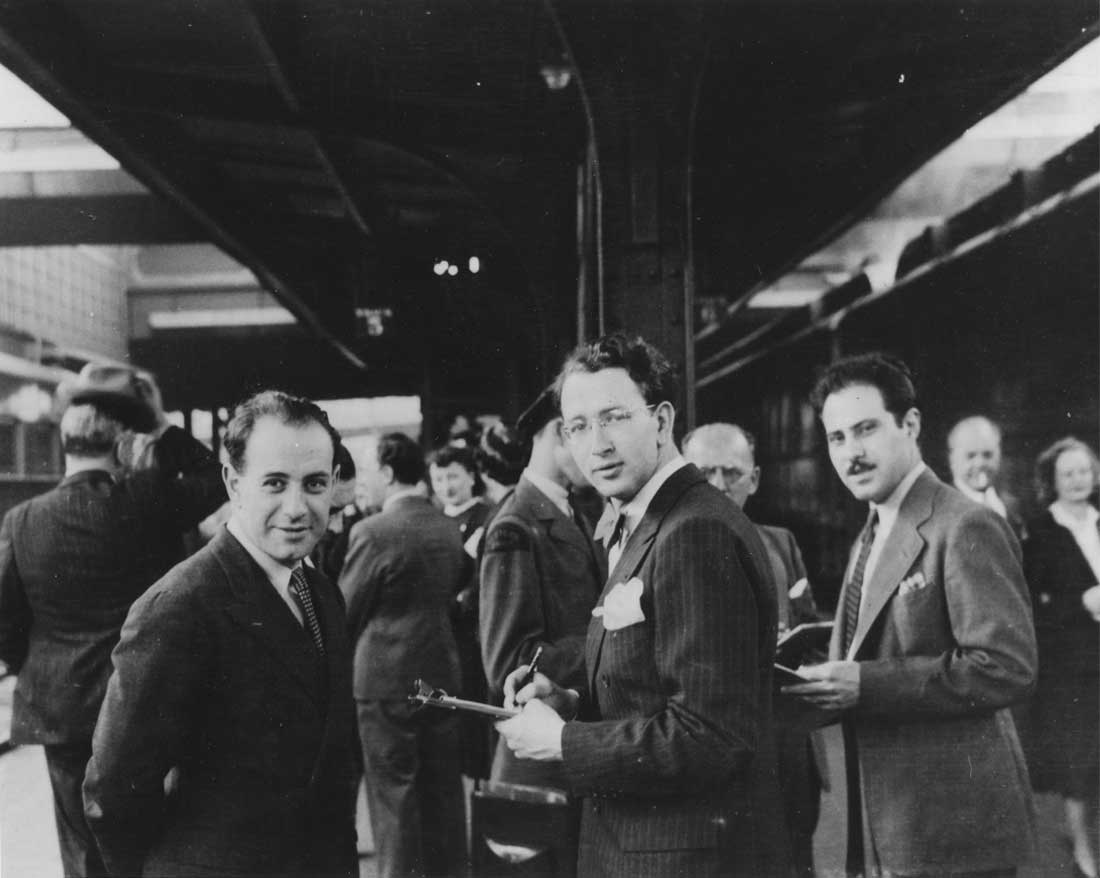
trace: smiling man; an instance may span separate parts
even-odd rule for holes
[[[564,435],[580,471],[611,504],[607,521],[610,575],[588,627],[585,685],[567,691],[540,673],[532,683],[517,687],[527,669],[523,665],[505,680],[505,699],[525,706],[520,715],[497,725],[509,747],[521,758],[561,762],[566,783],[583,801],[578,873],[583,878],[626,876],[785,876],[785,852],[772,834],[781,824],[771,731],[770,691],[776,629],[776,605],[766,554],[751,523],[679,455],[673,440],[676,390],[668,360],[645,341],[616,335],[577,348],[557,378]]]
[[[343,600],[335,587],[303,562],[325,530],[333,488],[336,436],[322,410],[307,400],[268,390],[239,405],[223,440],[229,461],[223,472],[233,512],[227,526],[204,549],[169,572],[133,605],[112,658],[115,667],[96,729],[84,790],[87,818],[111,875],[317,876],[347,878],[357,875],[353,806],[353,717],[349,658]]]
[[[829,662],[801,670],[815,681],[784,690],[843,713],[849,790],[849,873],[879,876],[1011,876],[1030,851],[1035,826],[1026,769],[1009,708],[1027,696],[1035,680],[1036,646],[1028,593],[1020,567],[1020,547],[1002,518],[941,483],[923,463],[919,446],[921,418],[911,377],[904,363],[877,353],[837,361],[823,375],[811,397],[823,424],[832,464],[854,497],[870,504],[869,518],[853,552],[839,601]]]

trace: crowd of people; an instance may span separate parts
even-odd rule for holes
[[[400,432],[382,436],[370,458],[354,462],[319,405],[275,390],[239,404],[222,437],[223,461],[167,420],[152,377],[127,370],[86,370],[72,389],[61,424],[66,476],[58,487],[7,512],[0,527],[0,659],[16,674],[12,742],[44,745],[65,876],[358,876],[354,796],[364,777],[380,876],[462,876],[477,844],[519,874],[567,876],[811,876],[821,789],[843,772],[847,792],[847,874],[873,876],[1010,876],[1035,853],[1034,790],[1060,795],[1077,874],[1097,878],[1094,832],[1100,763],[1100,514],[1094,504],[1100,466],[1090,446],[1072,437],[1056,441],[1037,458],[1038,516],[1025,523],[1020,502],[1000,485],[1001,430],[982,415],[962,419],[948,434],[949,485],[923,462],[917,389],[905,363],[880,353],[848,357],[827,367],[811,395],[837,477],[869,513],[846,568],[834,619],[821,608],[794,534],[745,515],[762,479],[754,434],[736,423],[704,424],[677,441],[675,368],[645,340],[614,334],[580,346],[513,425],[463,419],[431,454]],[[563,828],[553,844],[467,823],[470,792],[552,809]],[[413,680],[504,714],[431,709],[408,699]],[[823,631],[828,651],[777,669],[776,646]],[[844,741],[844,765],[829,765],[818,728],[837,722]]]

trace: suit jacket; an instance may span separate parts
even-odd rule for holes
[[[798,546],[793,534],[785,528],[765,525],[757,525],[758,533],[767,552],[777,588],[778,614],[779,625],[792,627],[817,620],[818,616],[812,593],[808,583],[802,597],[791,600],[788,592],[799,582],[807,579],[807,572]]]
[[[155,467],[117,477],[100,470],[80,472],[64,479],[57,487],[10,510],[0,525],[0,658],[19,674],[13,701],[12,740],[16,743],[58,744],[90,741],[111,670],[110,656],[131,603],[182,557],[182,535],[224,502],[225,493],[216,456],[181,429],[171,427],[155,442]]]
[[[84,788],[86,817],[112,875],[326,876],[352,878],[358,874],[354,824],[354,720],[343,600],[334,585],[307,567],[327,650],[323,667],[310,637],[244,547],[224,528],[203,550],[175,568],[134,604],[113,657],[115,668],[96,730]],[[179,771],[174,791],[166,795],[166,776],[173,767]]]
[[[480,575],[480,635],[481,653],[490,692],[499,704],[506,676],[519,665],[528,662],[538,646],[543,648],[538,666],[548,677],[567,687],[581,687],[584,681],[584,647],[589,621],[607,574],[603,551],[592,542],[585,523],[572,521],[531,481],[521,477],[514,490],[503,499],[486,532]],[[562,787],[564,783],[559,765],[516,759],[502,740],[498,743],[492,779],[513,783]]]
[[[782,825],[775,771],[771,719],[771,677],[776,635],[776,601],[767,558],[754,526],[691,465],[685,465],[661,486],[625,547],[600,600],[601,606],[614,586],[637,577],[642,583],[640,604],[645,620],[609,632],[599,616],[590,621],[586,646],[587,691],[579,721],[566,723],[562,738],[564,767],[574,792],[587,797],[582,818],[582,865],[598,875],[637,875],[639,852],[652,853],[642,870],[647,875],[679,875],[685,862],[672,855],[691,856],[691,875],[749,876],[786,875],[784,852],[773,835]]]
[[[1029,600],[1020,563],[1020,548],[1004,519],[941,483],[929,470],[923,471],[907,494],[865,591],[853,645],[860,668],[860,702],[844,719],[855,736],[859,775],[863,799],[867,861],[899,873],[993,870],[1015,866],[1027,858],[1034,839],[1034,816],[1027,771],[1009,707],[1027,697],[1033,685],[1036,667],[1036,644]],[[844,625],[836,625],[830,656],[839,659]],[[844,607],[847,582],[838,601]]]
[[[349,630],[354,644],[354,696],[360,700],[391,699],[404,700],[417,677],[454,695],[459,685],[457,649],[449,612],[453,596],[469,567],[455,524],[423,497],[409,496],[398,499],[379,513],[360,521],[352,530],[340,587],[347,601]]]

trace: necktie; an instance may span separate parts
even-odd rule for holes
[[[844,613],[844,631],[842,657],[847,656],[857,626],[861,601],[864,573],[874,540],[877,526],[877,511],[872,509],[860,537],[860,547],[845,596]]]
[[[314,605],[312,592],[301,566],[297,566],[292,572],[289,590],[301,609],[306,627],[320,656],[326,655],[320,624]]]
[[[626,530],[626,515],[621,512],[617,519],[607,544],[608,552],[608,572],[613,571],[618,562],[621,557],[622,552],[629,535]]]

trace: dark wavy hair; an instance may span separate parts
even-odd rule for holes
[[[287,426],[302,427],[314,422],[323,428],[332,440],[334,464],[336,460],[336,450],[341,444],[339,433],[331,426],[327,414],[314,402],[303,397],[294,396],[279,390],[264,390],[242,402],[237,406],[225,432],[223,444],[230,463],[237,472],[243,472],[246,463],[245,458],[246,447],[257,422],[264,417],[274,417]]]
[[[612,368],[623,368],[637,386],[648,405],[656,405],[662,402],[668,402],[675,406],[678,400],[679,387],[674,368],[669,361],[659,350],[639,336],[630,337],[623,333],[615,333],[578,346],[567,358],[555,382],[555,394],[560,405],[562,387],[567,376],[577,373],[593,373]]]
[[[1067,436],[1055,442],[1042,451],[1036,459],[1035,480],[1035,488],[1039,504],[1045,507],[1057,499],[1055,480],[1055,472],[1058,459],[1066,452],[1076,450],[1084,451],[1091,462],[1094,480],[1094,490],[1100,478],[1100,461],[1091,447],[1086,443],[1072,436]]]
[[[484,492],[484,484],[477,467],[473,449],[464,446],[446,445],[432,452],[427,463],[444,469],[454,462],[466,469],[474,478],[473,496],[481,496]]]
[[[419,444],[403,433],[394,432],[383,435],[378,442],[377,451],[377,460],[380,467],[388,465],[392,468],[395,480],[402,485],[416,485],[425,479],[426,467],[423,452]]]
[[[917,406],[917,397],[912,373],[906,364],[898,358],[879,352],[873,352],[843,358],[828,366],[817,382],[811,393],[810,401],[819,416],[829,395],[855,385],[865,385],[878,389],[882,396],[885,409],[891,413],[899,425],[908,411]]]
[[[518,432],[510,428],[501,421],[484,430],[475,453],[475,461],[481,473],[502,485],[511,486],[517,483],[523,471],[530,451],[529,444],[521,440]]]

